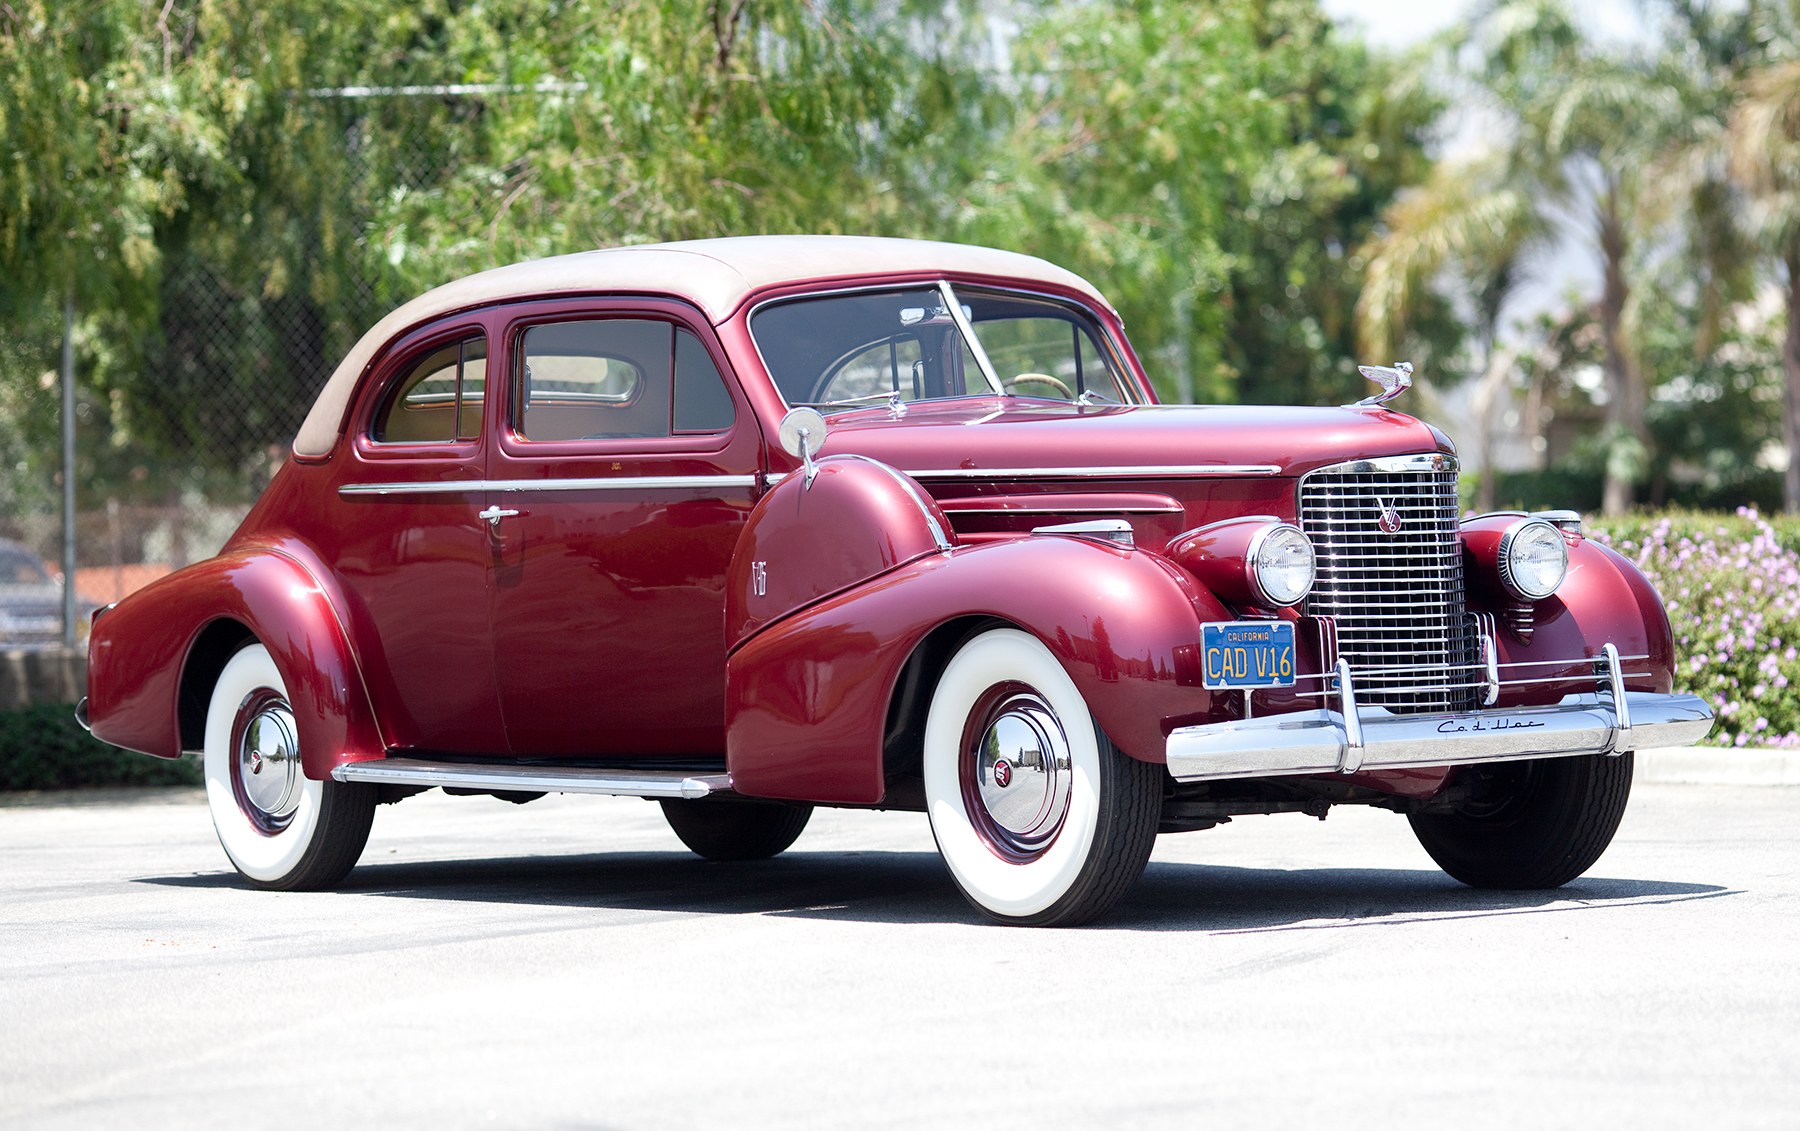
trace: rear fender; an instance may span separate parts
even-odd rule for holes
[[[1227,618],[1225,610],[1189,576],[1158,555],[1079,538],[1039,535],[925,555],[791,614],[748,638],[730,656],[727,667],[727,754],[735,790],[751,795],[843,803],[878,803],[885,792],[884,733],[896,684],[913,653],[935,628],[969,618],[1010,623],[1030,632],[1050,648],[1074,680],[1102,728],[1123,751],[1144,761],[1162,762],[1167,731],[1210,713],[1212,696],[1202,688],[1198,652],[1199,622]]]
[[[336,613],[326,572],[303,565],[304,547],[244,546],[175,573],[126,598],[96,621],[89,643],[89,716],[94,735],[112,744],[167,758],[200,746],[212,678],[223,662],[219,654],[254,639],[267,647],[288,688],[306,776],[321,780],[341,763],[382,756],[384,748],[355,655]]]

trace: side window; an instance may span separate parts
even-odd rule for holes
[[[583,439],[666,437],[681,433],[721,431],[731,425],[735,411],[722,379],[697,337],[667,321],[619,318],[541,324],[528,328],[523,336],[514,410],[518,433],[527,440],[548,441]]]
[[[674,426],[677,433],[703,433],[724,431],[733,424],[735,409],[723,379],[701,341],[688,330],[677,328],[675,332],[675,389]]]
[[[371,438],[378,443],[443,443],[480,437],[487,355],[484,337],[477,335],[437,349],[413,363],[380,406],[371,429]]]

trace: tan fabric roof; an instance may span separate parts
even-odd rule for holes
[[[1099,293],[1081,277],[1040,259],[1016,253],[957,244],[872,237],[802,235],[741,237],[596,250],[506,266],[459,279],[419,296],[387,315],[363,336],[334,371],[302,425],[293,445],[297,455],[317,457],[328,454],[337,440],[352,392],[378,350],[400,332],[453,312],[498,301],[542,295],[585,293],[666,294],[689,300],[717,324],[729,318],[750,294],[767,286],[796,281],[908,272],[1003,276],[1072,287],[1103,304]]]

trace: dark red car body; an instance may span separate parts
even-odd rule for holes
[[[1440,431],[1378,403],[1338,408],[1159,407],[1115,313],[1082,281],[1026,257],[932,244],[796,236],[600,252],[496,271],[411,303],[370,333],[329,386],[287,464],[219,556],[159,581],[95,619],[86,712],[99,738],[165,758],[205,746],[210,692],[233,655],[260,642],[279,671],[306,780],[376,783],[389,793],[460,780],[500,791],[515,773],[530,788],[920,808],[921,745],[935,680],[962,641],[992,625],[1021,629],[1053,655],[1118,753],[1161,774],[1161,829],[1199,828],[1235,813],[1364,801],[1409,811],[1451,804],[1459,774],[1454,735],[1541,731],[1551,709],[1611,716],[1552,749],[1483,748],[1497,759],[1608,758],[1642,743],[1693,741],[1711,724],[1706,708],[1672,688],[1675,658],[1658,595],[1632,565],[1563,518],[1568,574],[1550,598],[1521,602],[1496,576],[1497,541],[1527,515],[1490,516],[1454,523],[1433,569],[1457,576],[1452,627],[1466,700],[1373,711],[1369,724],[1441,728],[1440,760],[1417,753],[1364,763],[1340,737],[1331,766],[1277,756],[1299,732],[1261,730],[1284,715],[1341,733],[1360,711],[1338,683],[1330,614],[1308,605],[1262,606],[1235,587],[1243,551],[1217,523],[1259,515],[1314,531],[1299,494],[1309,475],[1354,464],[1415,467],[1454,487],[1455,451]],[[799,458],[776,442],[787,404],[752,324],[757,312],[797,296],[947,285],[946,290],[1027,296],[1079,314],[1114,382],[1104,397],[1025,396],[1010,387],[829,409],[829,431]],[[520,423],[533,379],[519,352],[531,328],[591,319],[670,327],[690,364],[698,342],[730,399],[728,426],[647,436],[525,438]],[[455,388],[480,424],[439,443],[383,442],[376,422],[419,356],[481,340],[485,381]],[[1205,687],[1199,626],[1248,618],[1293,624],[1300,679],[1254,691]],[[1096,914],[1090,898],[1074,916],[989,912],[1023,921],[1066,921]],[[1111,532],[1032,532],[1097,519],[1114,520]],[[1638,737],[1618,717],[1620,692],[1630,696]],[[1225,748],[1218,773],[1194,769]],[[589,393],[610,408],[627,394]]]

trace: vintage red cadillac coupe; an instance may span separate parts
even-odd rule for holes
[[[211,816],[230,862],[254,886],[314,889],[339,882],[361,854],[376,806],[433,787],[525,799],[551,790],[656,797],[681,841],[712,859],[767,858],[793,843],[816,805],[924,810],[953,880],[980,911],[1008,924],[1074,924],[1102,915],[1137,880],[1158,833],[1208,828],[1235,816],[1368,804],[1405,814],[1427,852],[1461,882],[1526,889],[1566,884],[1601,856],[1627,804],[1634,748],[1695,742],[1712,726],[1708,706],[1674,690],[1670,626],[1652,585],[1566,511],[1459,517],[1456,454],[1443,432],[1384,406],[1408,384],[1407,366],[1365,369],[1382,391],[1345,408],[1161,406],[1107,301],[1082,278],[1027,255],[919,241],[772,236],[602,250],[491,270],[424,294],[379,322],[336,369],[301,428],[287,463],[223,551],[95,615],[84,718],[102,740],[165,758],[202,750]]]

